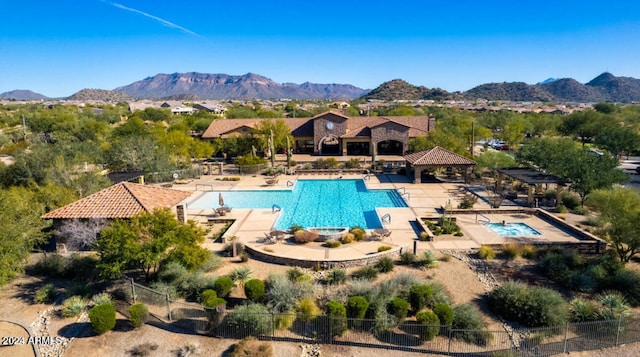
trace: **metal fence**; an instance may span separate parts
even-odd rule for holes
[[[563,326],[536,328],[521,328],[510,331],[489,331],[453,329],[446,326],[426,326],[413,321],[396,322],[371,319],[344,319],[321,315],[236,313],[223,308],[215,309],[206,308],[199,304],[172,300],[168,294],[137,284],[132,279],[116,281],[111,291],[114,296],[129,304],[143,302],[159,323],[178,328],[186,332],[223,338],[240,339],[251,336],[266,340],[358,346],[425,353],[433,353],[456,356],[550,356],[562,353],[600,349],[640,341],[640,319],[637,315],[616,320],[568,323]],[[428,341],[429,329],[436,329],[437,335]]]

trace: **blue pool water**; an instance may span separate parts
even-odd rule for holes
[[[292,190],[223,191],[222,195],[226,206],[233,208],[271,208],[276,205],[282,208],[279,218],[275,225],[274,229],[288,229],[291,225],[296,224],[305,227],[350,227],[358,225],[366,229],[382,228],[382,225],[376,213],[375,208],[380,207],[407,207],[406,203],[396,190],[368,190],[363,180],[340,179],[342,180],[298,180]],[[189,209],[209,209],[218,207],[219,191],[206,193],[187,205]]]
[[[507,223],[505,226],[501,223],[488,223],[487,226],[499,235],[503,237],[525,236],[540,235],[542,234],[524,223]]]

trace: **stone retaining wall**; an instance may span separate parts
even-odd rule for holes
[[[357,258],[338,260],[331,259],[315,260],[311,260],[280,256],[256,249],[245,244],[245,249],[250,255],[254,259],[270,263],[288,266],[295,266],[312,269],[315,268],[327,269],[340,268],[347,268],[375,264],[381,258],[387,256],[393,258],[400,255],[404,251],[409,251],[403,247],[397,247],[390,250]],[[340,249],[338,248],[330,248],[333,249]]]

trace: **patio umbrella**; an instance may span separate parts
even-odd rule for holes
[[[223,193],[219,193],[219,204],[221,207],[224,206],[224,200],[222,194]]]

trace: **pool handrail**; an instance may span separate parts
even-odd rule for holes
[[[383,215],[380,219],[383,224],[385,220],[385,218],[388,218],[388,223],[391,223],[391,217],[390,213],[386,213],[388,214]]]
[[[480,216],[486,220],[486,223],[485,224],[491,223],[490,219],[488,217],[481,213],[477,213],[476,211],[476,218],[475,220],[477,224],[478,222],[478,216]]]

